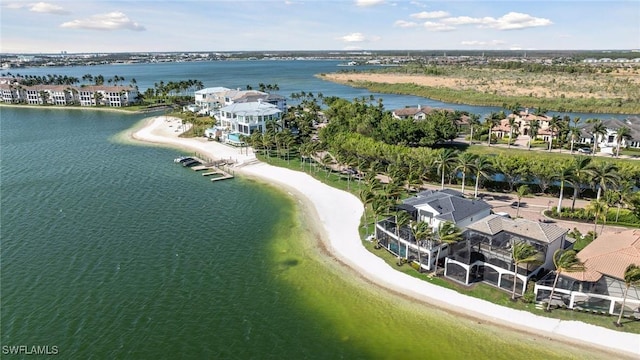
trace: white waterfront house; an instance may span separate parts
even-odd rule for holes
[[[234,133],[249,136],[254,131],[263,132],[266,130],[266,122],[272,120],[279,121],[282,111],[272,104],[259,100],[255,102],[234,103],[219,109],[217,117],[220,126],[224,128],[230,133]]]
[[[195,92],[195,105],[199,111],[213,115],[218,114],[221,107],[228,106],[237,103],[248,103],[260,101],[271,104],[277,107],[281,112],[285,113],[287,109],[287,103],[285,97],[275,94],[271,94],[255,90],[249,90],[231,89],[224,87],[212,87],[199,90]]]

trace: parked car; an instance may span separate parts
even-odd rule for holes
[[[591,149],[587,148],[578,148],[577,152],[578,151],[580,153],[589,154],[591,153]]]

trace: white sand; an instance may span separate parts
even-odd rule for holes
[[[332,188],[304,173],[277,167],[255,161],[255,157],[250,150],[249,155],[240,154],[240,150],[215,142],[204,139],[179,138],[175,129],[181,125],[179,120],[161,116],[147,121],[146,125],[132,134],[133,138],[142,141],[175,146],[204,154],[213,159],[234,159],[239,165],[235,172],[260,178],[270,183],[276,183],[289,190],[292,195],[315,211],[325,237],[324,241],[330,253],[372,282],[402,294],[408,295],[425,302],[466,315],[551,338],[559,338],[566,341],[584,344],[627,355],[640,356],[640,335],[620,332],[576,321],[565,321],[538,316],[528,312],[506,308],[419,280],[397,271],[362,246],[358,232],[358,228],[363,211],[363,205],[356,197],[346,192]]]

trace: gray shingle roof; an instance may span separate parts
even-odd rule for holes
[[[467,229],[490,235],[495,235],[503,231],[524,237],[536,240],[543,243],[551,243],[565,234],[568,230],[552,224],[543,223],[522,219],[511,219],[493,214],[467,226]]]
[[[640,140],[640,118],[635,116],[631,116],[623,120],[614,118],[602,120],[603,125],[610,130],[616,130],[624,126],[630,129],[631,140]],[[592,138],[592,132],[593,124],[586,124],[580,128],[581,136],[585,138]]]
[[[446,189],[444,190],[429,190],[421,192],[411,198],[404,200],[403,203],[411,206],[418,207],[422,205],[427,205],[437,211],[436,218],[446,221],[451,221],[456,223],[477,213],[490,209],[490,205],[481,200],[465,199],[460,192],[454,190]]]

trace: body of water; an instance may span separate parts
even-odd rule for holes
[[[286,195],[261,183],[242,178],[212,183],[197,173],[175,165],[172,160],[180,154],[176,150],[127,144],[112,139],[141,120],[143,116],[82,110],[0,108],[0,135],[1,217],[0,282],[2,298],[0,331],[3,358],[10,358],[6,346],[55,346],[62,359],[172,358],[265,359],[301,358],[308,359],[370,359],[403,357],[433,359],[598,358],[599,354],[550,342],[543,338],[499,329],[393,295],[367,283],[318,250],[318,239],[310,231],[309,220]],[[284,79],[270,80],[266,76],[251,82],[287,83]],[[300,85],[299,90],[310,91],[308,85]],[[189,74],[175,78],[194,78]]]
[[[359,89],[322,80],[314,76],[318,74],[335,72],[345,69],[338,66],[343,61],[329,60],[311,60],[259,61],[240,60],[234,61],[156,63],[67,67],[41,67],[18,69],[11,69],[11,74],[44,76],[51,74],[74,76],[81,79],[84,74],[102,75],[107,79],[117,75],[125,78],[124,84],[129,84],[135,78],[141,92],[153,87],[155,83],[193,79],[202,81],[205,87],[214,87],[218,86],[245,89],[248,84],[256,89],[259,83],[279,85],[279,94],[286,96],[303,91],[315,94],[321,93],[326,96],[335,96],[350,100],[374,95],[375,99],[382,98],[386,109],[393,109],[420,105],[438,108],[447,108],[479,114],[482,118],[492,112],[506,110],[498,107],[452,104],[416,96],[372,93],[365,89]],[[611,114],[563,113],[549,112],[549,115],[567,115],[585,120],[593,117],[602,119],[615,118],[624,119],[630,115]],[[368,67],[359,67],[356,69],[365,69]]]

